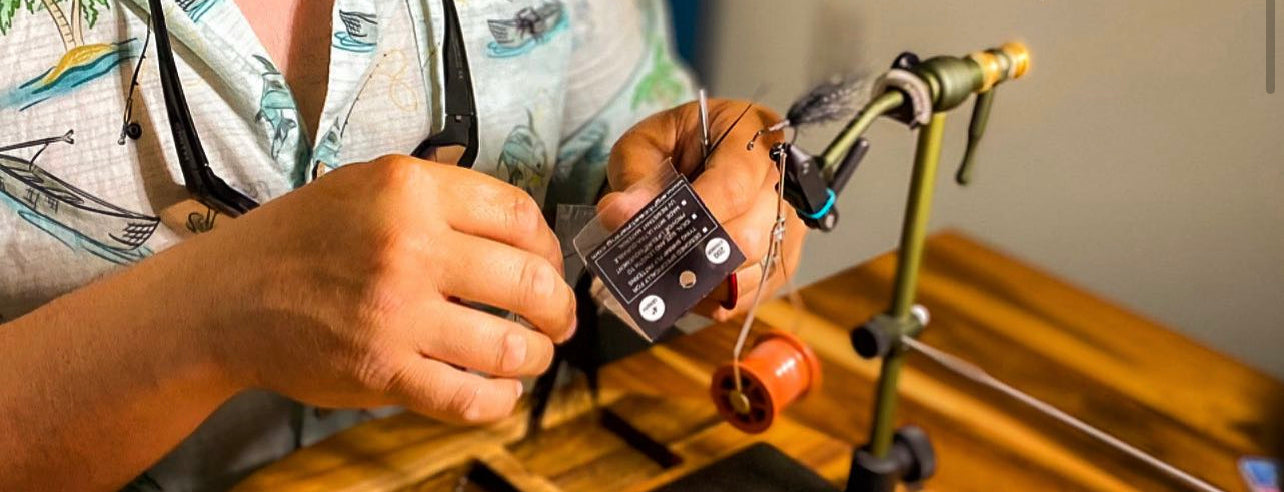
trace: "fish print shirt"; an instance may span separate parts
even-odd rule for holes
[[[105,274],[144,259],[208,225],[208,217],[193,213],[185,224],[171,226],[157,218],[161,210],[186,199],[161,90],[145,0],[0,0],[0,171],[0,322],[14,319]],[[164,0],[178,70],[197,130],[216,174],[261,203],[307,183],[320,171],[393,153],[407,154],[443,125],[443,5],[440,0],[334,0],[328,88],[316,136],[307,134],[287,85],[233,0]],[[474,168],[525,189],[549,211],[558,204],[591,204],[603,183],[609,149],[619,135],[643,117],[691,99],[691,80],[670,51],[667,14],[660,0],[455,0],[477,105],[480,144]],[[371,415],[356,411],[321,412],[268,392],[246,392],[230,400],[166,458],[128,487],[139,490],[221,490],[268,462]]]

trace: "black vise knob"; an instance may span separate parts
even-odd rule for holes
[[[894,435],[893,446],[893,454],[897,455],[897,461],[903,468],[902,481],[910,484],[924,481],[933,476],[936,470],[936,459],[934,449],[926,432],[917,426],[907,425],[897,430]]]
[[[850,332],[850,340],[854,349],[862,358],[871,359],[885,356],[889,353],[898,335],[894,325],[894,321],[885,315],[880,314]]]

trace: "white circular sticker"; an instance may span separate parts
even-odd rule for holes
[[[649,295],[642,300],[638,306],[639,313],[644,320],[652,322],[656,321],[664,315],[666,307],[663,299],[656,295]]]
[[[731,249],[729,243],[724,239],[720,237],[715,237],[706,243],[705,252],[709,261],[715,264],[723,264],[730,256]]]

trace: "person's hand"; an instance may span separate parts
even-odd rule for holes
[[[216,313],[208,344],[217,350],[215,360],[240,387],[265,387],[322,407],[368,407],[397,404],[426,415],[455,422],[491,421],[510,414],[523,388],[516,377],[543,373],[551,361],[554,343],[566,340],[574,331],[574,296],[562,278],[559,245],[532,199],[519,189],[481,173],[406,157],[388,156],[368,163],[348,165],[218,228],[179,246],[205,277],[190,307]],[[535,329],[461,304],[477,303],[517,313]]]
[[[765,300],[783,285],[787,274],[792,275],[799,261],[806,228],[792,208],[785,204],[786,232],[781,253],[784,271],[776,270],[764,286],[759,285],[763,259],[767,252],[776,218],[778,171],[769,154],[770,147],[779,140],[779,134],[763,134],[751,150],[745,147],[757,131],[779,121],[780,117],[769,109],[743,101],[709,100],[710,140],[715,141],[726,131],[730,131],[701,170],[703,159],[699,110],[696,103],[690,103],[652,116],[634,126],[619,139],[612,150],[608,166],[608,179],[612,192],[603,197],[598,209],[637,211],[649,200],[645,193],[629,193],[630,186],[650,179],[660,172],[666,159],[671,157],[674,167],[687,176],[699,173],[692,186],[747,258],[737,273],[738,294],[734,309],[722,308],[721,303],[729,294],[723,286],[697,306],[697,312],[724,321],[747,310],[757,290],[762,287]],[[732,124],[747,107],[751,108],[732,129]]]

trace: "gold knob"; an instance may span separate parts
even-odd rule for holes
[[[976,92],[983,93],[988,91],[1004,77],[1003,68],[997,56],[987,51],[979,51],[968,54],[967,58],[971,60],[981,68],[982,80],[982,85]]]
[[[1028,72],[1030,64],[1030,53],[1028,48],[1023,42],[1005,42],[998,50],[1006,55],[1010,63],[1008,79],[1016,79],[1022,77]]]

